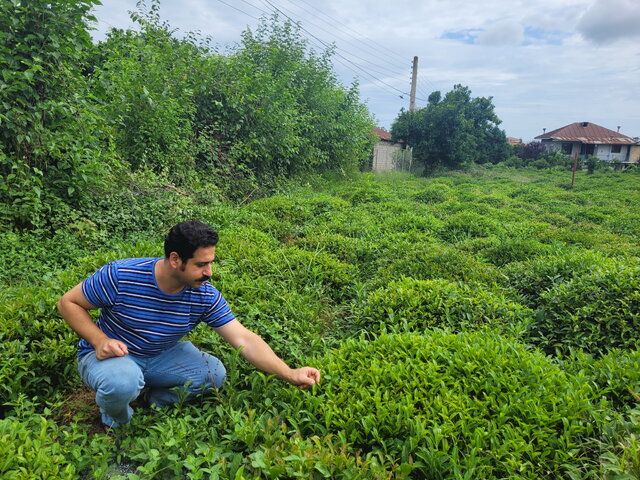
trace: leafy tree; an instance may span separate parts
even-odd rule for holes
[[[0,187],[0,193],[4,203],[0,219],[19,228],[31,228],[43,225],[60,200],[78,205],[82,188],[97,177],[101,168],[98,140],[91,134],[100,121],[87,102],[83,72],[87,52],[93,47],[88,32],[89,22],[95,20],[89,13],[98,0],[0,0],[0,70],[2,77],[0,84],[0,172],[5,180]]]
[[[202,131],[209,125],[216,125],[208,139],[218,140],[217,160],[238,165],[261,176],[286,175],[302,171],[316,171],[338,168],[352,168],[368,158],[371,146],[370,134],[374,125],[368,110],[359,102],[357,83],[348,88],[341,86],[333,73],[331,61],[332,49],[319,53],[309,49],[307,40],[302,37],[299,26],[287,21],[282,24],[276,15],[270,21],[264,20],[255,31],[248,30],[243,33],[241,42],[228,58],[214,60],[214,74],[206,80],[207,90],[198,99],[197,120]]]
[[[391,133],[396,140],[402,140],[412,147],[415,160],[423,163],[427,172],[439,167],[456,168],[462,164],[470,162],[483,163],[497,163],[506,159],[508,155],[508,148],[504,132],[497,127],[501,122],[495,113],[491,97],[487,98],[482,97],[472,98],[470,89],[461,85],[456,86],[442,98],[440,91],[431,93],[426,107],[410,112],[402,111],[391,127]]]

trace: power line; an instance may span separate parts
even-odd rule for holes
[[[378,78],[370,73],[359,65],[353,62],[346,58],[342,55],[336,50],[335,54],[340,57],[346,61],[351,65],[361,71],[368,76],[379,83],[403,95],[408,95],[410,94],[397,88]],[[300,29],[324,45],[328,48],[329,47],[324,41],[313,34],[303,27],[300,22],[296,22],[284,12],[276,6],[269,0],[263,0],[264,3],[268,4],[271,8],[299,26]],[[425,99],[419,99],[423,101]]]
[[[341,65],[353,72],[358,76],[363,74],[370,78],[377,87],[402,98],[410,94],[400,89],[399,89],[374,75],[360,65],[346,57],[338,50],[337,46],[331,45],[312,33],[304,27],[300,21],[296,21],[290,16],[268,0],[262,0],[270,11],[266,11],[252,3],[246,0],[240,0],[244,3],[261,12],[265,15],[274,13],[279,14],[296,24],[300,30],[307,35],[307,40],[314,46],[321,49],[332,49],[334,54],[334,60]],[[234,9],[247,16],[256,20],[260,19],[249,13],[230,4],[223,0],[217,0],[221,3]],[[356,55],[345,51],[345,54],[354,56],[358,58]],[[417,100],[427,101],[419,97]],[[360,58],[362,61],[367,62],[367,60]]]

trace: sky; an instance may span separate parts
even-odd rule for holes
[[[261,18],[277,12],[280,18],[298,22],[311,47],[320,52],[332,43],[337,48],[333,57],[334,70],[343,86],[358,81],[362,101],[367,105],[379,126],[389,129],[401,110],[409,108],[413,57],[418,57],[416,108],[425,106],[430,93],[437,90],[444,94],[458,84],[467,86],[474,97],[491,97],[505,134],[530,142],[536,136],[575,122],[589,121],[632,137],[640,136],[640,0],[354,0],[160,0],[160,15],[174,30],[177,37],[191,31],[210,37],[220,53],[227,52],[240,42],[242,31],[258,27]],[[102,41],[110,28],[138,28],[130,19],[129,12],[137,9],[136,0],[103,0],[103,5],[95,8],[96,23],[93,37]]]

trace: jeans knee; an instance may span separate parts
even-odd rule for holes
[[[222,363],[218,359],[217,364],[217,368],[214,370],[210,370],[210,380],[211,384],[217,388],[221,388],[226,378],[226,369]]]
[[[134,399],[139,393],[144,385],[144,380],[142,375],[129,377],[127,376],[123,376],[112,378],[102,383],[99,387],[99,394],[104,397],[118,399]]]
[[[225,380],[226,376],[226,369],[220,360],[213,356],[207,354],[203,354],[206,361],[207,369],[205,373],[205,377],[203,380],[203,384],[210,387],[221,388]]]

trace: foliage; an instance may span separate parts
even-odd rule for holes
[[[544,154],[545,150],[545,145],[541,142],[531,142],[529,143],[516,145],[514,149],[517,156],[524,160],[529,160],[536,159],[540,157]]]
[[[605,478],[609,475],[633,475],[637,468],[637,425],[632,414],[637,393],[638,224],[630,210],[640,200],[637,175],[612,172],[577,172],[575,189],[564,190],[568,171],[479,166],[472,170],[425,178],[403,175],[310,176],[279,184],[279,194],[241,205],[224,202],[210,192],[205,181],[174,185],[171,174],[143,169],[111,172],[116,187],[99,188],[89,199],[93,216],[70,210],[51,220],[60,230],[58,234],[2,232],[0,241],[4,253],[0,310],[0,403],[8,448],[17,452],[27,435],[36,439],[43,420],[50,440],[23,448],[25,458],[36,458],[38,448],[47,455],[32,463],[60,472],[72,464],[76,477],[145,478],[316,478]],[[75,398],[79,389],[74,347],[77,340],[53,308],[60,295],[111,259],[161,254],[161,240],[169,225],[185,218],[202,218],[220,230],[213,280],[244,324],[261,334],[290,365],[310,364],[322,368],[323,382],[310,391],[302,392],[256,371],[212,331],[201,325],[188,339],[223,359],[229,374],[224,390],[163,410],[136,408],[133,425],[108,437],[86,431],[99,417],[90,396]],[[6,469],[21,468],[15,457]]]
[[[94,19],[88,12],[97,2],[93,0],[48,2],[37,0],[26,2],[3,0],[0,4],[0,63],[3,82],[0,87],[0,103],[3,107],[0,116],[0,173],[4,179],[0,187],[2,202],[0,222],[10,228],[25,229],[48,227],[48,217],[67,205],[78,206],[85,193],[101,180],[110,159],[108,152],[103,151],[97,131],[104,125],[86,99],[87,89],[82,73],[91,42],[87,29],[88,22]]]
[[[466,163],[498,163],[507,159],[509,150],[505,133],[497,127],[501,122],[494,112],[494,107],[490,98],[481,97],[472,98],[470,89],[456,84],[453,89],[442,98],[440,92],[435,92],[430,95],[427,107],[408,112],[402,111],[391,127],[391,132],[395,140],[402,140],[413,147],[413,158],[424,165],[426,172],[431,172],[438,167],[457,168]]]
[[[580,348],[589,353],[601,354],[612,348],[637,349],[640,345],[640,267],[614,267],[587,274],[556,285],[541,295],[541,307],[531,328],[530,341],[536,344],[549,353],[565,350],[570,347]]]
[[[392,457],[414,469],[415,478],[555,478],[580,475],[578,465],[594,464],[596,460],[587,439],[594,432],[590,418],[589,387],[564,373],[542,354],[530,351],[515,341],[487,331],[455,335],[437,330],[423,334],[382,335],[371,341],[358,340],[346,341],[341,348],[326,355],[318,361],[328,373],[322,391],[311,397],[288,390],[285,398],[288,406],[285,414],[308,434],[329,433],[341,435],[354,447],[385,457]]]

